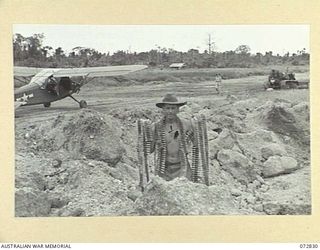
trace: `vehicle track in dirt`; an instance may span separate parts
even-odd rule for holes
[[[238,84],[235,79],[223,81],[223,94],[219,96],[213,86],[213,82],[188,83],[176,82],[152,84],[110,87],[108,86],[97,86],[88,84],[82,88],[80,94],[73,96],[79,100],[83,99],[87,101],[89,107],[103,113],[108,113],[115,108],[122,108],[135,106],[144,107],[152,107],[156,101],[159,101],[168,92],[174,93],[180,97],[186,99],[200,98],[204,100],[208,99],[213,100],[225,99],[225,94],[234,94],[238,95],[245,94],[249,92],[263,92],[262,85],[258,83],[261,77],[250,77],[243,79],[239,79]],[[15,117],[17,122],[26,120],[35,119],[38,121],[52,118],[52,117],[62,113],[74,112],[79,109],[79,105],[69,98],[52,103],[51,108],[45,108],[41,105],[21,107],[16,110]]]
[[[222,94],[219,95],[214,88],[214,83],[207,81],[194,83],[192,82],[168,82],[146,83],[142,85],[118,86],[108,86],[89,84],[83,86],[79,94],[73,96],[78,100],[86,100],[89,108],[105,114],[109,113],[114,109],[130,107],[149,108],[153,108],[155,102],[160,101],[166,93],[174,93],[180,98],[191,102],[198,101],[204,101],[208,100],[213,101],[219,106],[219,102],[225,100],[227,95],[234,95],[240,98],[244,98],[265,96],[269,94],[263,88],[263,82],[266,81],[267,76],[251,76],[244,78],[223,80],[222,85]],[[60,114],[67,114],[79,110],[79,105],[70,98],[65,99],[52,103],[50,108],[46,108],[40,105],[21,107],[15,111],[15,122],[20,123],[26,121],[30,123],[44,121],[55,117]],[[308,73],[297,74],[297,79],[307,77]],[[274,91],[273,95],[279,95],[281,98],[281,91]]]

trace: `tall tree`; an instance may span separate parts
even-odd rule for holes
[[[63,49],[61,47],[57,47],[59,48],[55,49],[54,57],[59,61],[61,60],[61,58],[65,56],[64,53]]]
[[[48,52],[49,54],[51,50],[52,52],[53,48],[50,46],[43,46],[45,47],[41,48],[42,53],[45,59],[46,58],[48,57]]]
[[[18,33],[14,35],[13,40],[13,46],[14,60],[20,60],[24,59],[23,56],[24,49],[25,37]]]
[[[35,34],[32,36],[26,38],[27,45],[28,51],[28,56],[30,57],[39,59],[42,55],[41,49],[42,45],[43,37],[44,39],[44,34],[42,33],[40,34]]]
[[[208,53],[210,54],[214,51],[215,43],[213,40],[212,35],[210,34],[208,34],[207,47],[208,45]]]
[[[246,55],[248,55],[249,54],[251,50],[249,46],[247,45],[241,45],[237,47],[235,51],[237,54]]]

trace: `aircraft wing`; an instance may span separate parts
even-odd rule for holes
[[[27,77],[31,77],[44,70],[48,72],[52,71],[52,75],[55,77],[64,77],[83,76],[92,77],[111,76],[115,76],[122,75],[147,68],[147,65],[126,65],[122,66],[111,66],[97,67],[75,68],[44,68],[24,67],[14,66],[14,76]]]
[[[15,66],[14,69],[14,76],[23,77],[31,77],[35,75],[44,69],[40,68],[28,67],[23,67]]]
[[[147,66],[145,65],[126,65],[122,66],[110,66],[98,67],[76,68],[71,68],[55,69],[54,73],[53,74],[54,77],[73,77],[80,76],[93,77],[112,76],[116,76],[126,74],[147,68]]]

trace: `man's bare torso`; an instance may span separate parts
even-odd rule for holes
[[[165,136],[167,147],[167,162],[173,163],[177,163],[180,161],[179,152],[179,140],[181,135],[180,134],[181,132],[178,127],[177,122],[172,122],[174,123],[170,123],[166,124],[165,128]]]

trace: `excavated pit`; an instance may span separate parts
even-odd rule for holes
[[[62,114],[38,124],[28,123],[23,130],[16,131],[16,147],[15,216],[107,216],[130,215],[214,215],[255,214],[259,215],[280,214],[311,214],[309,104],[304,102],[297,103],[286,100],[262,101],[256,98],[240,100],[227,96],[224,105],[218,108],[215,102],[194,102],[182,108],[179,116],[190,119],[192,115],[201,114],[206,115],[209,139],[210,169],[210,186],[190,182],[183,177],[167,182],[153,175],[143,194],[138,188],[138,164],[136,154],[137,133],[136,124],[137,119],[156,119],[161,113],[157,110],[131,107],[115,109],[106,114],[89,109],[85,109]]]

